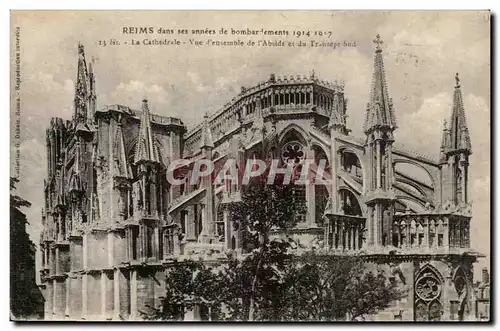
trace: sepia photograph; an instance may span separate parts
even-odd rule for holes
[[[10,15],[10,321],[277,322],[490,322],[491,224],[491,110],[491,11],[258,11],[45,11],[13,10]]]

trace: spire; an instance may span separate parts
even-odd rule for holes
[[[378,128],[383,128],[393,130],[396,128],[396,121],[391,97],[389,97],[384,68],[382,52],[382,47],[383,42],[378,34],[374,40],[375,47],[374,68],[372,82],[372,87],[370,99],[367,105],[366,116],[364,126],[364,131],[367,133]]]
[[[95,60],[92,56],[92,60],[89,64],[89,104],[88,108],[87,119],[90,125],[93,122],[94,116],[96,109],[96,99],[95,82],[95,78],[93,70],[93,64]]]
[[[346,122],[345,124],[344,106],[344,102],[343,93],[340,91],[335,91],[333,98],[333,108],[330,114],[329,122],[328,127],[331,129],[338,131],[345,132]]]
[[[460,82],[459,74],[456,72],[455,79],[455,84],[453,101],[452,110],[450,121],[449,133],[450,137],[447,147],[444,152],[457,151],[465,151],[470,154],[472,152],[470,138],[468,129],[467,125]]]
[[[85,57],[84,47],[80,42],[78,45],[78,53],[77,76],[75,85],[74,108],[74,119],[79,122],[85,122],[87,118],[88,114],[88,97],[89,99],[88,76],[87,67]]]
[[[206,148],[214,148],[212,135],[209,124],[209,118],[208,113],[205,113],[204,118],[204,120],[201,135],[201,143],[200,147],[201,149]]]
[[[146,161],[159,162],[158,153],[155,147],[153,139],[153,135],[151,127],[150,112],[149,114],[148,100],[143,98],[142,105],[142,110],[138,141],[137,142],[135,153],[135,163],[142,161]]]
[[[131,174],[131,170],[126,158],[126,155],[124,141],[121,122],[119,119],[113,147],[113,171],[114,177],[128,178],[132,178]]]

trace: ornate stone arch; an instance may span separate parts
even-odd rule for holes
[[[308,134],[303,129],[298,126],[294,124],[291,124],[281,132],[277,144],[274,157],[280,157],[281,162],[294,165],[298,165],[303,163],[307,156],[307,152],[310,146],[310,138]]]
[[[467,271],[463,266],[459,266],[455,271],[453,275],[453,282],[457,297],[458,297],[458,302],[456,302],[456,308],[455,312],[457,313],[458,320],[463,320],[465,316],[470,313],[470,302],[469,298],[471,294],[474,290],[471,281],[470,277]]]
[[[310,139],[310,135],[301,127],[296,124],[292,123],[285,127],[278,136],[278,141],[280,145],[282,145],[286,137],[291,134],[295,134],[301,143],[302,143],[306,146],[308,146],[308,140]]]
[[[414,293],[414,304],[415,310],[414,317],[415,321],[439,321],[443,312],[443,296],[445,281],[439,270],[430,264],[427,264],[421,268],[416,275],[414,285],[415,292]]]

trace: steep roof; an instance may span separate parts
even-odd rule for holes
[[[379,128],[394,130],[396,127],[396,121],[393,107],[392,100],[389,96],[386,79],[381,46],[383,43],[378,33],[374,42],[376,46],[374,61],[374,67],[370,98],[367,105],[366,116],[364,126],[364,131],[367,133]]]
[[[142,103],[142,111],[140,123],[139,134],[135,152],[135,164],[142,161],[151,162],[159,162],[158,152],[154,144],[148,102],[145,98]]]

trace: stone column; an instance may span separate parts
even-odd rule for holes
[[[86,273],[82,275],[82,319],[86,319],[88,314],[88,273],[87,275]]]
[[[68,301],[69,311],[69,318],[72,320],[78,320],[82,318],[82,279],[81,275],[71,278],[68,277],[69,282],[68,289],[67,294],[68,292],[68,297],[69,303]]]
[[[46,281],[45,297],[46,295],[45,308],[45,319],[50,320],[52,319],[53,307],[53,284],[51,280]]]
[[[307,209],[306,220],[307,227],[316,227],[315,202],[316,204],[315,197],[315,187],[314,183],[310,183],[310,177],[307,173],[306,180],[306,185],[305,189],[306,193]],[[310,165],[314,163],[315,158],[314,157],[315,154],[310,142],[307,150],[305,163],[307,163],[302,166],[306,167],[308,173],[309,173]]]
[[[454,169],[455,159],[454,157],[450,157],[448,161],[448,175],[449,181],[452,185],[445,185],[445,187],[448,191],[448,196],[452,201],[454,204],[455,200],[455,196],[457,185],[455,178],[455,171]]]
[[[450,232],[449,225],[449,221],[447,217],[444,217],[443,222],[443,245],[446,251],[450,250],[449,249],[449,230]]]
[[[409,221],[406,225],[406,247],[410,248],[412,247],[411,242],[411,221]]]
[[[50,281],[52,285],[51,289],[52,303],[52,309],[51,313],[52,315],[52,319],[57,320],[57,316],[56,314],[58,302],[57,304],[57,287],[56,280],[54,279],[50,280]]]
[[[379,246],[380,244],[380,237],[379,233],[380,231],[379,227],[380,215],[380,204],[376,203],[374,207],[374,211],[372,220],[373,224],[373,245],[375,246]],[[381,184],[380,183],[379,181],[380,179],[381,178],[377,177],[377,185]],[[377,172],[380,167],[379,168],[379,164],[377,161]]]
[[[67,277],[65,281],[65,289],[66,287],[65,296],[65,308],[64,313],[65,319],[69,319],[70,315],[70,308],[71,300],[75,299],[74,298],[70,298],[71,284],[72,279],[69,277]]]
[[[130,319],[133,320],[137,319],[137,273],[136,269],[131,271],[130,280]]]
[[[105,298],[105,313],[104,317],[108,320],[111,320],[113,316],[114,312],[114,279],[113,275],[114,275],[112,270],[111,270],[104,272],[102,276],[105,280],[105,287],[106,291]]]
[[[61,273],[60,256],[60,248],[58,247],[56,247],[54,248],[55,252],[55,273],[56,275],[60,275]]]
[[[138,256],[137,260],[142,260],[146,255],[146,237],[145,239],[146,226],[142,224],[142,225],[139,226],[139,249]]]
[[[374,245],[374,209],[371,205],[367,207],[367,225],[368,245]]]
[[[86,270],[87,270],[89,266],[88,259],[88,235],[86,232],[82,237],[83,255],[83,269]]]
[[[119,320],[120,318],[120,272],[119,268],[114,270],[113,285],[113,320]]]
[[[374,148],[374,144],[372,140],[372,139],[371,135],[368,139],[369,139],[368,146],[368,169],[367,174],[368,172],[369,176],[366,186],[367,186],[367,191],[371,191],[373,190],[375,181],[374,180],[374,158],[373,160],[374,155],[373,148]]]
[[[57,240],[59,241],[63,241],[64,240],[63,225],[63,219],[62,214],[57,214],[57,218],[58,232],[58,236]]]
[[[387,154],[386,177],[387,183],[386,187],[387,191],[392,189],[393,177],[393,173],[392,164],[393,160],[392,153],[392,141],[388,141],[386,146]]]
[[[337,199],[338,192],[337,189],[337,173],[339,162],[339,156],[337,152],[337,145],[335,137],[333,134],[333,129],[330,133],[332,137],[331,142],[330,160],[331,160],[330,168],[331,176],[331,192],[330,197],[331,209],[334,213],[338,212]]]
[[[106,298],[107,290],[106,285],[107,287],[106,278],[106,274],[103,270],[101,273],[100,282],[100,315],[101,315],[99,319],[105,320],[106,318]]]
[[[461,183],[458,184],[461,185],[461,189],[462,193],[461,195],[462,203],[465,204],[467,203],[467,190],[466,179],[467,175],[466,170],[466,162],[465,155],[461,152],[459,165],[462,176],[461,177]]]
[[[425,250],[428,250],[429,248],[429,221],[427,217],[425,217],[424,220],[424,238],[423,245]]]
[[[377,189],[380,189],[381,187],[381,151],[380,140],[376,140],[375,142],[376,148],[376,155],[377,159],[376,170],[376,185]]]
[[[231,227],[230,229],[231,224],[229,222],[229,210],[228,210],[225,208],[224,207],[223,213],[223,217],[225,233],[225,247],[226,249],[230,247],[231,245]]]
[[[110,231],[110,232],[107,233],[107,241],[108,239],[107,246],[107,266],[109,267],[113,267],[115,262],[114,261],[114,233]]]
[[[153,255],[156,261],[159,261],[160,259],[162,248],[163,247],[160,247],[159,233],[159,229],[156,225],[153,230],[153,241],[152,245],[153,249]]]
[[[345,227],[344,220],[342,219],[339,220],[340,225],[339,238],[339,243],[338,248],[341,250],[345,249],[344,248],[344,243],[345,231]]]

